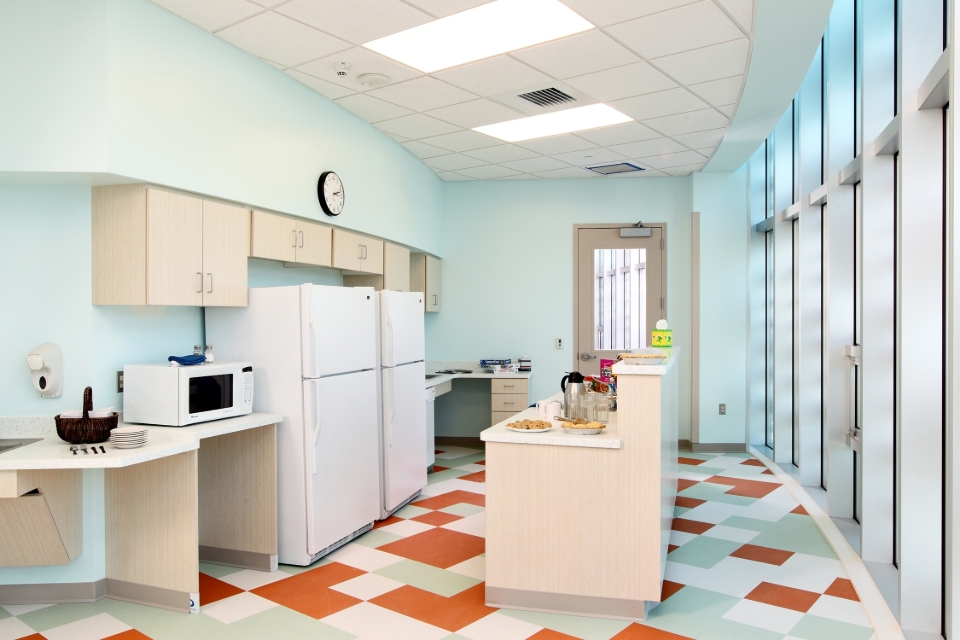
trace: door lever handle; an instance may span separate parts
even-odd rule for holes
[[[581,353],[580,356],[580,360],[585,362],[596,358],[596,356],[588,353]]]

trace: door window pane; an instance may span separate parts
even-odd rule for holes
[[[594,350],[625,350],[646,347],[646,249],[595,249],[594,254],[594,315],[595,329]]]

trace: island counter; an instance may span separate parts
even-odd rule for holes
[[[618,406],[605,435],[558,437],[562,433],[516,434],[500,423],[480,434],[486,445],[486,603],[490,606],[641,621],[660,600],[677,487],[678,393],[678,349],[674,348],[664,363],[658,366],[617,364]],[[536,418],[535,409],[529,409],[512,419]]]

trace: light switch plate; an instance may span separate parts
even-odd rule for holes
[[[722,415],[726,415],[726,404],[720,404],[719,407],[719,414]]]
[[[563,343],[562,338],[557,338],[555,343],[555,347],[558,349],[562,349],[563,347]]]
[[[121,371],[117,371],[117,392],[122,393],[124,389],[124,373],[121,369]]]

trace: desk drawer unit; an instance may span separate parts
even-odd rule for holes
[[[491,395],[492,403],[491,407],[492,411],[509,411],[515,413],[522,411],[527,408],[527,394],[502,394],[494,393]]]
[[[526,395],[528,392],[528,380],[524,378],[515,378],[501,379],[495,378],[491,380],[491,390],[492,394],[522,394]]]

